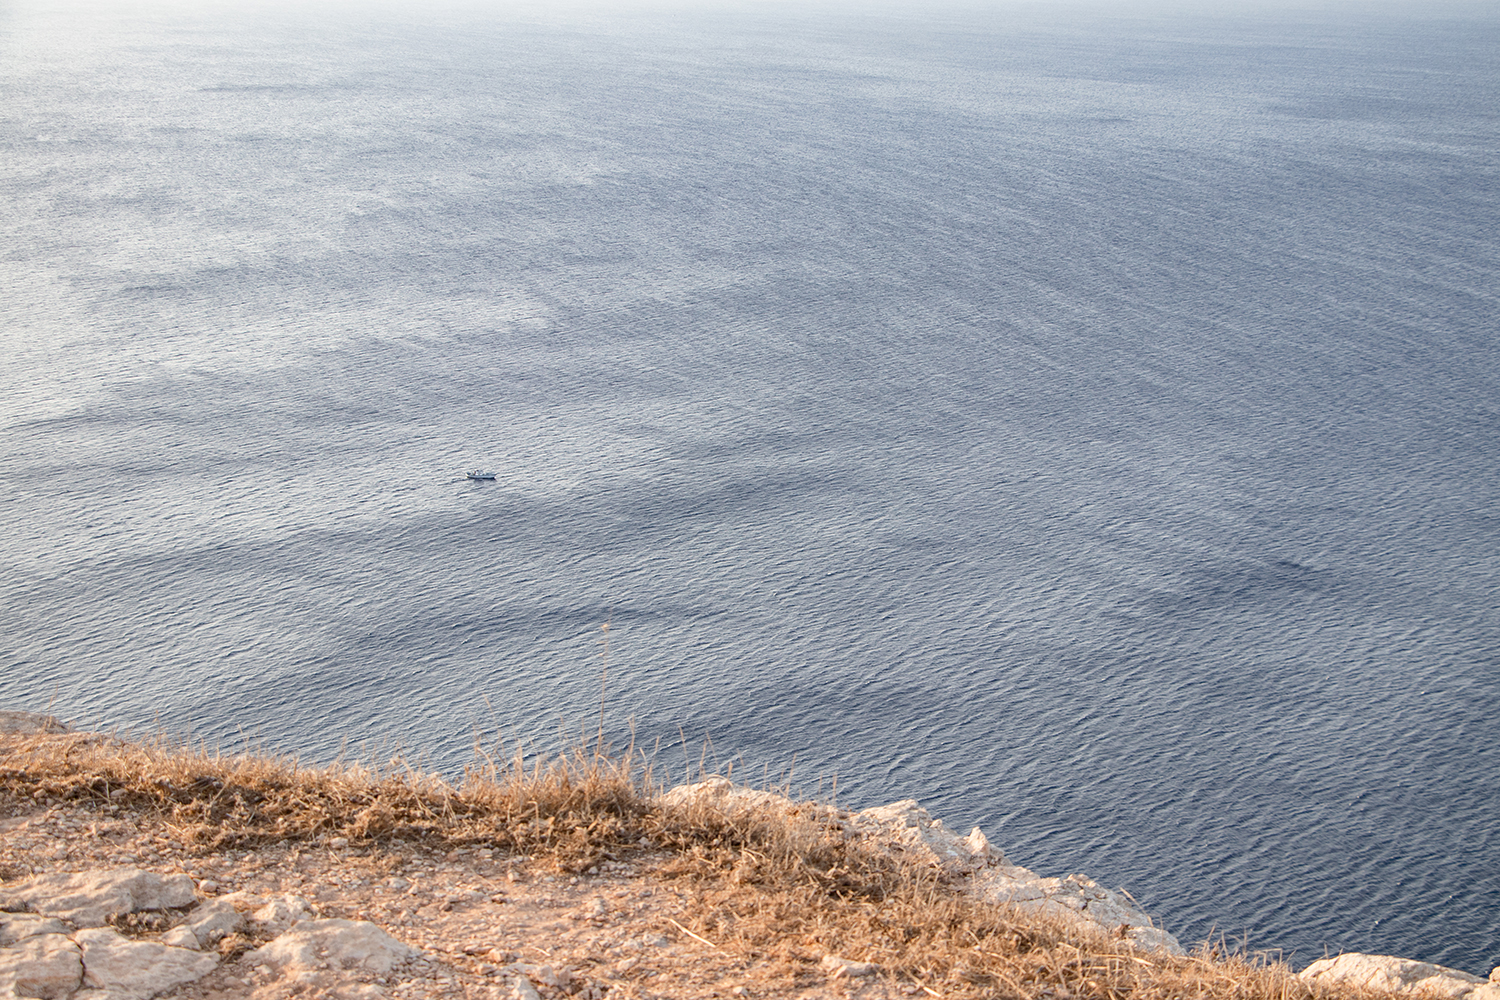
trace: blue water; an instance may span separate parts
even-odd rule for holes
[[[4,0],[0,14],[0,703],[93,725],[161,727],[237,747],[250,740],[319,760],[383,741],[444,769],[467,761],[476,732],[547,744],[597,719],[608,623],[606,726],[680,768],[701,758],[862,806],[914,795],[955,827],[978,824],[1020,864],[1125,886],[1185,942],[1223,933],[1304,963],[1332,949],[1395,953],[1484,972],[1500,961],[1500,349],[1500,13],[1490,6],[1228,8],[1030,5],[941,10],[780,7],[633,9],[155,6]]]

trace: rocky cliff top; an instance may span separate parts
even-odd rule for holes
[[[1330,997],[1428,994],[1462,1000],[1500,1000],[1500,986],[1453,970],[1373,956],[1346,956],[1303,972],[1205,953],[1189,955],[1126,896],[1080,875],[1046,878],[1013,864],[977,830],[960,837],[911,800],[855,813],[742,787],[717,777],[652,794],[583,756],[561,771],[502,772],[456,790],[427,778],[299,769],[285,762],[215,756],[67,731],[55,719],[0,712],[0,996],[112,1000],[168,998],[611,998],[1004,996],[1027,997]]]

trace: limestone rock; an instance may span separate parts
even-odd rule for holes
[[[965,839],[945,828],[941,820],[936,820],[914,800],[902,801],[854,813],[850,819],[855,828],[868,836],[878,838],[910,856],[955,872],[971,871],[1003,860],[977,828]]]
[[[914,800],[908,799],[850,814],[822,806],[820,818],[875,847],[914,862],[936,866],[982,900],[1065,922],[1089,933],[1121,938],[1139,949],[1185,955],[1185,951],[1173,936],[1154,926],[1148,916],[1125,894],[1106,889],[1085,876],[1074,875],[1064,879],[1042,878],[1026,868],[1011,865],[977,827],[965,838],[951,831]],[[670,789],[663,797],[667,805],[708,807],[722,811],[761,810],[790,813],[801,807],[782,796],[740,787],[722,777]],[[736,881],[754,881],[753,866],[743,862],[735,870]]]
[[[219,964],[218,955],[168,946],[156,941],[131,940],[109,929],[93,928],[79,931],[74,937],[82,951],[84,986],[132,996],[146,998],[207,975]]]
[[[191,878],[184,874],[163,877],[154,873],[129,868],[112,871],[41,875],[20,883],[9,890],[6,908],[17,908],[16,903],[41,914],[70,921],[77,927],[102,927],[112,915],[133,913],[148,910],[174,908],[191,905],[195,898],[194,886]]]
[[[1005,864],[1006,860],[1002,852],[992,846],[980,828],[974,827],[968,837],[963,841],[963,845],[970,855],[976,858],[983,859],[986,863]]]
[[[187,926],[196,939],[199,947],[211,947],[228,935],[241,929],[245,922],[244,918],[231,903],[220,899],[201,902],[191,913]]]
[[[1477,988],[1488,989],[1483,979],[1462,971],[1413,960],[1390,956],[1350,953],[1314,962],[1298,975],[1306,981],[1327,984],[1340,984],[1410,994],[1436,1000],[1485,999],[1474,995]]]
[[[0,734],[43,734],[72,732],[70,728],[55,717],[47,714],[24,712],[4,709],[0,714]]]
[[[50,999],[66,997],[80,986],[83,976],[80,948],[61,933],[42,933],[27,937],[16,944],[0,948],[0,997],[17,996]]]
[[[395,939],[372,923],[340,919],[310,920],[303,921],[246,957],[253,964],[257,962],[279,970],[304,971],[324,969],[359,969],[385,975],[396,963],[417,956],[416,950]]]
[[[201,945],[191,928],[185,925],[179,925],[163,933],[159,939],[162,944],[172,947],[193,950],[201,950]]]
[[[971,881],[971,891],[980,898],[1036,916],[1058,920],[1092,932],[1122,938],[1141,950],[1160,951],[1179,956],[1186,952],[1173,936],[1153,925],[1149,917],[1122,893],[1107,889],[1085,876],[1075,874],[1062,879],[1039,877],[1029,870],[1016,866],[997,866],[976,873]]]
[[[67,934],[67,929],[59,920],[35,914],[0,912],[0,946],[12,945],[28,938],[44,934]]]
[[[727,812],[746,810],[769,809],[780,812],[790,809],[795,804],[785,797],[736,785],[724,777],[715,776],[698,783],[676,786],[662,795],[661,800],[666,806],[681,807],[695,805],[712,807]]]
[[[843,978],[867,978],[877,974],[878,968],[874,963],[853,961],[830,954],[824,956],[820,963],[822,968],[834,979]]]
[[[511,996],[514,1000],[543,1000],[534,985],[524,976],[518,976],[513,980]]]
[[[300,922],[312,919],[316,916],[307,900],[291,894],[281,894],[271,898],[251,914],[250,920],[269,935],[281,934]]]

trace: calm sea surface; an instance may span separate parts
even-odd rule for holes
[[[1310,962],[1329,948],[1403,954],[1486,973],[1500,958],[1500,22],[1496,7],[1279,9],[1262,15],[1034,5],[930,12],[784,8],[550,13],[519,8],[325,6],[312,11],[0,1],[0,704],[104,726],[166,727],[234,747],[249,738],[320,761],[361,743],[399,744],[439,769],[461,766],[478,731],[548,745],[597,713],[609,621],[607,725],[679,766],[703,753],[752,780],[786,780],[857,806],[916,796],[956,828],[978,824],[1020,864],[1126,887],[1188,943],[1218,932]]]

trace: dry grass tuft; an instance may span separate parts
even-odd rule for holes
[[[394,760],[381,767],[348,763],[306,768],[293,759],[261,755],[227,756],[165,740],[138,742],[91,734],[0,737],[0,796],[13,802],[90,801],[154,814],[185,847],[205,853],[272,842],[317,841],[339,836],[371,848],[401,840],[444,845],[484,844],[576,873],[602,861],[668,850],[659,872],[693,895],[692,920],[675,926],[705,946],[752,962],[766,990],[801,991],[827,982],[826,955],[877,965],[881,978],[927,995],[961,998],[1088,998],[1092,1000],[1327,1000],[1334,997],[1373,1000],[1386,994],[1310,986],[1281,963],[1202,950],[1186,959],[1136,951],[1122,941],[976,902],[935,869],[905,862],[849,829],[832,808],[769,796],[729,805],[663,796],[645,760],[631,751],[615,757],[584,749],[528,765],[519,755],[503,762],[481,755],[457,785]]]
[[[438,776],[416,770],[398,757],[382,767],[346,762],[310,768],[291,758],[267,755],[226,755],[162,739],[133,741],[95,734],[12,737],[0,768],[0,792],[20,798],[95,801],[156,813],[183,844],[206,851],[343,836],[356,843],[401,840],[454,844],[483,843],[514,852],[544,854],[565,870],[582,869],[643,836],[650,771],[634,753],[615,758],[581,751],[528,766],[519,757],[502,765],[482,756],[457,786]]]

